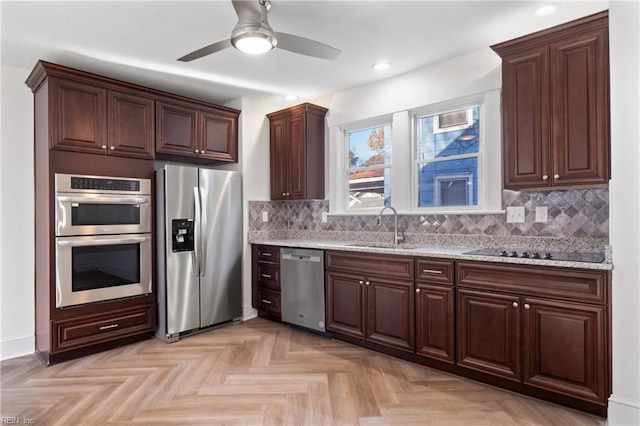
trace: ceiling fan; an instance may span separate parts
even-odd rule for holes
[[[232,32],[230,38],[216,42],[188,54],[178,59],[180,61],[189,62],[232,46],[241,51],[251,54],[258,54],[265,53],[276,47],[292,52],[313,57],[330,60],[336,59],[340,55],[341,50],[320,42],[287,33],[275,32],[269,24],[267,14],[271,7],[270,0],[231,0],[239,19]]]

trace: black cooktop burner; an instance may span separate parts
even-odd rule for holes
[[[604,253],[594,252],[544,252],[517,250],[485,249],[480,249],[467,252],[463,254],[490,256],[517,258],[539,259],[546,260],[598,263],[602,263],[605,259]]]

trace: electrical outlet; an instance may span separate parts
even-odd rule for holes
[[[264,222],[268,222],[269,218],[268,217],[268,211],[262,211],[262,221]]]
[[[525,223],[525,206],[512,206],[506,208],[507,212],[507,223]]]
[[[322,212],[321,219],[322,223],[326,223],[328,220],[328,213],[326,212]]]
[[[545,223],[548,222],[548,207],[546,206],[537,206],[535,212],[535,222]]]

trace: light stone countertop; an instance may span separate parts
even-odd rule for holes
[[[255,238],[249,237],[250,244],[272,245],[284,247],[292,247],[370,253],[402,255],[408,256],[466,260],[529,265],[541,265],[570,268],[598,270],[612,270],[613,266],[608,257],[601,263],[564,261],[538,259],[475,255],[465,253],[473,250],[481,249],[485,247],[464,247],[409,244],[395,248],[383,243],[379,244],[385,247],[372,247],[370,242],[360,242],[338,241],[291,238]]]

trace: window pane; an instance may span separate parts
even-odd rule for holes
[[[479,107],[477,106],[471,108],[444,114],[419,117],[419,159],[425,159],[440,158],[455,155],[475,153],[479,152]],[[460,125],[453,125],[454,120],[461,123],[464,115],[470,118]]]
[[[419,207],[457,206],[478,205],[478,185],[477,158],[467,158],[463,159],[438,161],[421,164],[419,168]]]
[[[365,167],[370,166],[386,164],[390,164],[391,160],[391,126],[387,125],[350,132],[348,134],[349,168]]]
[[[348,173],[349,191],[349,198],[348,203],[349,209],[357,209],[382,207],[386,205],[390,205],[390,167],[350,172]]]

